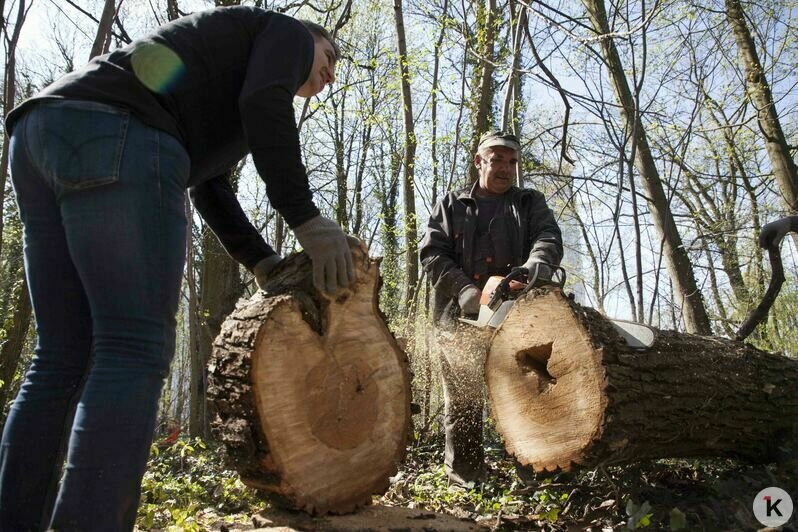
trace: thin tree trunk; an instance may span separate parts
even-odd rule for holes
[[[169,21],[173,21],[179,18],[179,12],[177,0],[167,0],[167,16]]]
[[[512,40],[512,64],[509,76],[503,106],[501,130],[509,131],[520,138],[521,119],[520,115],[521,101],[521,78],[519,70],[521,66],[521,45],[524,27],[527,23],[527,9],[523,6],[518,7],[516,0],[510,0],[511,21],[510,32]],[[522,169],[522,162],[519,157],[516,167],[516,174],[519,186],[523,186]]]
[[[189,291],[189,434],[193,436],[201,434],[203,427],[204,401],[204,370],[199,351],[199,318],[194,261],[194,243],[192,227],[193,227],[191,209],[190,205],[186,201],[186,210],[189,227],[187,243],[186,280]]]
[[[99,23],[96,35],[89,56],[89,60],[103,53],[106,48],[106,44],[109,40],[114,17],[118,8],[115,0],[105,0],[105,5]]]
[[[769,85],[756,50],[755,44],[747,26],[740,0],[725,0],[727,18],[736,42],[740,59],[746,74],[747,92],[757,111],[757,117],[760,129],[763,134],[773,173],[779,188],[784,205],[790,214],[798,214],[798,170],[790,152],[790,148],[783,132]],[[793,234],[794,240],[798,246],[798,235]]]
[[[419,271],[418,266],[417,234],[415,206],[415,181],[414,177],[416,144],[416,139],[414,131],[412,103],[403,12],[402,0],[394,0],[394,10],[399,54],[398,58],[401,81],[405,142],[403,195],[404,211],[404,232],[406,251],[405,263],[406,279],[405,308],[409,312],[417,287]]]
[[[222,323],[229,313],[235,308],[235,304],[244,292],[244,286],[241,282],[238,263],[227,254],[211,230],[206,226],[202,241],[203,263],[200,275],[200,321],[198,353],[199,366],[195,368],[196,372],[192,374],[192,383],[198,395],[192,403],[194,407],[190,429],[191,435],[206,438],[209,434],[209,411],[206,397],[207,383],[207,374],[206,367],[211,355],[213,342],[220,332]]]
[[[29,328],[32,310],[24,268],[19,268],[21,282],[16,292],[16,298],[11,298],[14,302],[14,310],[10,326],[6,331],[6,338],[0,350],[0,413],[11,396],[13,378],[17,371]],[[3,36],[6,41],[6,67],[4,79],[3,110],[6,114],[14,107],[16,96],[16,48],[27,13],[25,0],[20,0],[14,32],[9,39],[4,19],[3,24]],[[9,165],[9,136],[4,134],[0,164],[0,254],[2,251],[4,223],[3,222],[6,185]],[[4,417],[0,425],[0,433],[4,422]]]
[[[0,349],[0,412],[11,397],[12,383],[18,367],[30,324],[32,309],[28,290],[28,286],[23,273],[23,278],[16,292],[17,294],[15,308],[10,327],[6,330],[7,338]],[[1,433],[4,419],[0,426]]]
[[[7,43],[6,62],[6,67],[4,78],[3,113],[8,114],[14,106],[16,98],[16,50],[21,30],[27,14],[25,7],[25,0],[20,0],[17,13],[17,19],[12,36],[9,39],[4,26],[3,31]],[[9,165],[9,156],[8,151],[10,140],[9,135],[3,135],[2,153],[0,157],[0,253],[2,253],[4,222],[4,212],[5,194]]]
[[[437,139],[438,113],[437,114],[439,80],[440,52],[446,29],[446,19],[448,8],[448,0],[444,0],[444,4],[442,10],[443,15],[441,18],[439,35],[434,48],[434,56],[433,73],[431,93],[431,153],[433,177],[432,184],[432,195],[431,202],[433,206],[436,203],[439,184],[439,167]]]
[[[524,25],[526,24],[526,10],[524,6],[518,7],[516,0],[510,0],[511,29],[510,33],[512,40],[512,65],[507,84],[507,89],[504,97],[501,130],[510,131],[517,136],[520,125],[518,109],[520,102],[520,80],[521,46]]]
[[[705,335],[711,335],[711,327],[702,298],[695,279],[691,261],[684,247],[661,182],[644,127],[634,127],[636,110],[633,97],[618,52],[612,39],[604,37],[601,41],[602,52],[611,77],[613,87],[620,106],[620,111],[628,129],[634,131],[636,138],[636,153],[635,162],[643,183],[655,227],[664,244],[663,251],[666,256],[668,270],[679,298],[687,332]],[[603,0],[582,0],[587,9],[594,30],[602,36],[610,33],[606,12]]]
[[[496,29],[496,0],[485,0],[485,3],[480,2],[477,17],[481,41],[478,46],[479,66],[475,71],[478,89],[473,100],[473,128],[470,149],[468,154],[469,162],[469,183],[474,183],[478,178],[478,172],[475,166],[470,162],[478,148],[480,136],[487,131],[490,125],[490,114],[494,91],[493,74],[494,49]]]
[[[372,120],[369,118],[362,132],[360,154],[355,182],[354,196],[354,222],[352,228],[353,234],[358,235],[361,233],[364,213],[362,192],[363,178],[368,158],[369,149],[371,144]],[[373,116],[375,111],[375,103],[372,99],[371,115]]]
[[[275,253],[282,255],[285,239],[285,222],[282,216],[278,213],[275,214],[276,221],[274,247]]]
[[[345,120],[345,111],[346,93],[344,92],[341,98],[340,107],[340,117],[339,115],[338,104],[333,100],[332,105],[332,109],[334,116],[334,147],[337,191],[336,206],[336,220],[345,232],[348,232],[349,226],[347,203],[348,192],[347,171],[345,163],[346,153],[346,148],[344,136]]]

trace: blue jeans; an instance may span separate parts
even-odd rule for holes
[[[88,101],[42,102],[26,113],[15,126],[10,148],[12,179],[24,231],[25,266],[38,335],[33,361],[9,413],[0,445],[0,530],[131,530],[134,525],[143,475],[154,430],[160,393],[175,349],[175,319],[184,263],[186,238],[185,191],[190,169],[189,156],[173,136],[146,126],[124,110]]]

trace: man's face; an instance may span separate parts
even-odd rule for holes
[[[474,162],[479,172],[479,187],[485,193],[493,195],[500,195],[505,193],[512,185],[515,179],[518,160],[518,152],[511,148],[500,146],[495,146],[486,148],[475,155]]]
[[[308,98],[316,95],[322,91],[326,85],[334,83],[335,77],[335,63],[336,65],[335,53],[332,44],[325,38],[314,39],[315,47],[314,61],[307,79],[304,83],[297,91],[297,96]]]

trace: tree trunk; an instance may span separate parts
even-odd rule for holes
[[[167,0],[167,16],[169,21],[175,20],[180,17],[179,10],[177,0]]]
[[[472,101],[473,125],[472,135],[469,153],[467,153],[469,173],[469,184],[474,183],[478,178],[478,172],[472,160],[477,151],[481,135],[487,131],[491,124],[491,110],[494,92],[493,74],[495,69],[492,63],[494,59],[494,49],[496,30],[496,0],[491,0],[480,1],[477,15],[479,40],[478,45],[478,66],[475,71],[476,84],[478,88]]]
[[[311,262],[304,252],[288,257],[273,274],[265,291],[258,291],[250,300],[241,302],[225,323],[214,345],[214,356],[209,366],[210,380],[209,394],[217,412],[211,424],[215,437],[223,442],[245,485],[271,493],[280,504],[312,513],[347,512],[369,502],[373,493],[381,493],[388,487],[388,479],[404,455],[410,424],[410,384],[407,358],[392,336],[378,307],[379,278],[378,261],[369,259],[363,244],[352,248],[357,276],[355,287],[332,300],[322,300],[312,286]]]
[[[14,106],[16,98],[16,49],[20,34],[27,12],[25,8],[26,0],[20,0],[14,31],[10,39],[7,38],[6,66],[4,74],[3,111],[4,115],[8,114]],[[9,150],[10,139],[9,135],[3,135],[2,152],[0,156],[0,253],[2,251],[4,224],[4,214],[5,194],[9,165]],[[7,28],[4,23],[3,32],[7,34]],[[4,15],[0,11],[0,16]]]
[[[218,336],[223,322],[233,309],[244,291],[244,286],[241,282],[238,263],[226,253],[211,230],[207,226],[203,236],[203,263],[200,278],[199,322],[198,363],[197,372],[192,374],[192,384],[195,388],[195,398],[192,402],[193,409],[191,414],[190,435],[207,438],[209,434],[208,430],[209,414],[207,402],[207,374],[206,367],[212,353],[214,339]]]
[[[520,137],[520,107],[521,103],[520,86],[521,50],[521,45],[523,34],[523,30],[527,23],[526,17],[527,11],[525,5],[518,6],[516,0],[510,0],[510,30],[512,53],[512,62],[511,71],[508,77],[507,86],[504,98],[502,114],[502,130],[511,132]]]
[[[199,308],[195,270],[195,245],[193,235],[193,217],[190,202],[186,202],[186,209],[188,224],[187,255],[186,264],[186,283],[189,291],[188,316],[189,383],[188,420],[189,435],[196,436],[202,435],[205,415],[204,400],[204,364],[199,353]]]
[[[496,424],[509,450],[523,465],[531,465],[536,471],[564,469],[669,457],[726,456],[765,462],[775,457],[779,447],[792,440],[798,417],[798,360],[757,350],[748,344],[725,339],[652,329],[653,346],[639,349],[629,347],[611,322],[594,310],[577,305],[556,288],[535,290],[520,298],[494,336],[486,363],[486,376]]]
[[[636,145],[635,156],[636,166],[642,180],[655,227],[664,245],[663,249],[667,262],[668,270],[676,291],[681,301],[681,307],[687,332],[705,335],[711,335],[711,325],[703,302],[701,293],[695,280],[691,261],[684,247],[676,225],[652,154],[644,127],[637,119],[638,112],[617,50],[611,38],[602,38],[601,45],[603,54],[617,99],[620,105],[620,112],[628,130],[634,132]],[[583,0],[595,31],[602,36],[610,33],[606,12],[603,0]]]
[[[106,48],[106,44],[110,38],[111,31],[113,20],[117,10],[116,0],[105,0],[104,8],[100,18],[96,35],[89,56],[89,60],[103,53]]]
[[[434,55],[431,94],[431,138],[430,143],[432,167],[433,176],[431,188],[431,205],[435,205],[437,201],[439,180],[438,137],[437,139],[438,112],[439,71],[440,69],[441,49],[446,29],[446,18],[448,15],[448,0],[444,0],[438,38],[434,48]]]
[[[349,190],[348,183],[348,169],[346,163],[346,144],[344,131],[345,127],[346,101],[346,92],[341,95],[340,103],[336,102],[333,97],[330,104],[334,115],[333,126],[333,141],[335,158],[336,195],[336,221],[345,232],[349,233],[349,211],[347,207],[347,202]],[[340,117],[339,114],[339,105],[340,107]]]
[[[14,313],[7,331],[7,338],[0,350],[0,414],[11,396],[12,384],[17,370],[29,328],[32,309],[28,290],[28,286],[23,274],[23,279],[17,291],[16,303]],[[1,432],[4,420],[0,425]]]
[[[416,139],[414,131],[412,102],[408,64],[406,40],[403,16],[402,0],[394,0],[394,9],[399,55],[398,59],[401,81],[405,138],[403,197],[404,203],[404,231],[406,251],[406,283],[405,306],[406,311],[410,311],[418,282],[418,241],[416,224],[415,201],[415,185],[414,172],[416,145]]]
[[[798,172],[780,123],[770,88],[756,50],[755,44],[747,26],[741,4],[738,0],[725,0],[727,18],[738,47],[738,52],[746,74],[747,92],[757,111],[758,122],[764,138],[773,173],[779,188],[784,205],[790,214],[798,214]],[[793,234],[796,243],[798,246],[798,236]]]

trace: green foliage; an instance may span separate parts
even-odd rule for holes
[[[181,530],[206,530],[208,520],[218,520],[220,516],[226,516],[225,521],[249,520],[249,515],[259,510],[263,504],[254,491],[242,485],[237,472],[223,468],[223,451],[222,447],[206,444],[200,438],[190,439],[180,439],[164,449],[153,444],[147,470],[142,483],[142,492],[137,521],[138,527],[144,529],[177,527]]]
[[[651,523],[652,512],[650,514],[651,506],[648,501],[644,501],[640,506],[634,503],[632,499],[629,499],[626,506],[626,513],[629,518],[627,524],[628,529],[633,530],[649,526]]]
[[[798,357],[798,279],[787,277],[770,311],[767,321],[758,328],[763,333],[760,340],[753,342],[759,347],[770,351],[781,352],[789,356]]]

